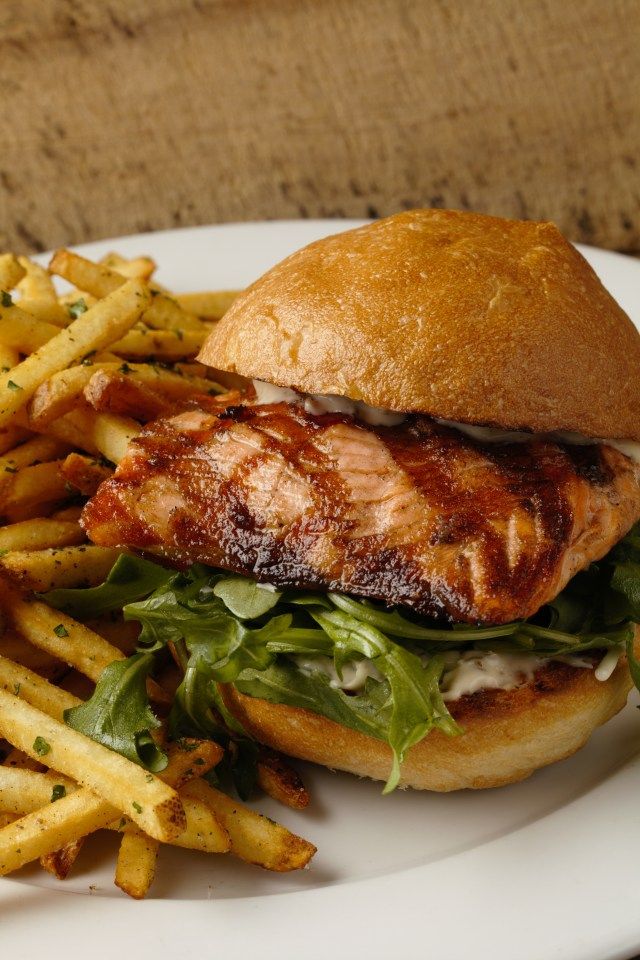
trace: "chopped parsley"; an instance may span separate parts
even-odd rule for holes
[[[135,811],[139,814],[141,814],[143,809],[141,805],[135,801],[134,802],[133,800],[132,805]]]
[[[61,623],[56,626],[53,629],[54,634],[61,638],[68,637],[69,633],[65,627],[62,623]]]
[[[74,319],[76,319],[88,310],[88,308],[84,298],[79,298],[78,300],[68,306],[68,311],[70,316]]]
[[[7,383],[7,387],[12,390],[16,391],[24,389],[19,385],[12,380],[8,380]]]
[[[55,784],[52,789],[51,802],[54,802],[65,797],[66,795],[66,787],[62,784]]]
[[[37,736],[33,744],[33,748],[36,753],[40,756],[45,756],[50,752],[51,748],[50,744],[40,736]]]

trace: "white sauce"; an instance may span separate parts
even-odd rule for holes
[[[530,682],[537,670],[547,663],[549,659],[529,653],[498,653],[469,650],[462,653],[455,665],[445,672],[442,680],[443,700],[454,701],[465,695],[485,689],[498,689],[509,690]]]
[[[440,424],[457,430],[472,438],[482,442],[505,442],[514,443],[535,440],[546,439],[571,445],[586,445],[601,444],[613,447],[635,462],[640,464],[640,443],[629,440],[590,438],[575,432],[565,431],[559,431],[547,433],[530,433],[523,431],[511,431],[490,427],[474,425],[434,418]]]
[[[259,405],[281,402],[300,404],[311,415],[320,415],[324,413],[341,413],[351,416],[373,426],[396,426],[404,421],[408,415],[370,406],[363,402],[335,395],[314,395],[299,393],[291,389],[260,381],[254,379],[253,384]],[[538,439],[545,439],[574,445],[604,444],[613,447],[635,462],[640,464],[640,443],[632,440],[590,438],[574,432],[561,431],[545,434],[506,430],[434,418],[437,423],[457,430],[474,439],[484,442],[506,443],[525,442]]]
[[[611,676],[616,668],[619,660],[622,654],[622,649],[619,647],[615,647],[607,651],[607,652],[596,668],[594,674],[596,679],[603,682],[608,680]]]
[[[294,656],[293,659],[300,670],[308,675],[313,673],[321,672],[329,678],[332,687],[346,691],[353,692],[361,691],[364,687],[368,678],[372,678],[379,682],[384,678],[370,660],[352,661],[345,664],[340,678],[332,658],[323,656],[312,657]]]
[[[576,656],[545,657],[525,652],[521,653],[513,652],[499,653],[470,649],[460,655],[452,651],[442,654],[447,662],[441,685],[444,701],[452,701],[484,689],[514,689],[531,681],[535,673],[552,659],[567,663],[576,668],[593,669],[592,661]],[[301,671],[308,675],[319,671],[329,678],[331,687],[354,693],[362,692],[369,677],[379,681],[383,678],[372,662],[367,660],[347,662],[340,677],[331,658],[324,656],[311,657],[295,656],[293,659]],[[620,655],[620,649],[607,652],[594,674],[598,680],[607,680],[613,671]],[[425,667],[429,659],[427,655],[419,655]]]
[[[395,426],[406,420],[406,414],[383,410],[368,405],[361,401],[354,401],[348,398],[335,395],[315,395],[299,393],[288,388],[284,388],[260,381],[254,380],[253,385],[256,392],[258,405],[281,402],[293,403],[302,405],[306,412],[316,416],[326,413],[338,413],[348,415],[374,426]]]

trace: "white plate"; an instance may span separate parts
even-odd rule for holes
[[[31,959],[39,949],[48,960],[129,956],[142,960],[208,956],[278,958],[432,956],[447,960],[471,956],[496,960],[605,960],[630,956],[640,944],[640,716],[630,705],[574,758],[536,774],[527,782],[497,791],[443,795],[402,792],[383,799],[378,785],[317,769],[303,769],[314,799],[309,812],[300,815],[265,801],[257,806],[315,842],[320,849],[310,870],[297,874],[274,876],[231,860],[163,848],[152,898],[138,904],[127,899],[112,885],[114,843],[97,839],[87,844],[75,875],[62,885],[33,868],[0,882],[0,940],[4,957]],[[160,263],[159,280],[177,290],[243,286],[289,252],[318,237],[356,224],[345,221],[301,221],[194,228],[93,243],[79,249],[94,257],[114,248],[125,254],[149,253]],[[588,249],[585,254],[616,297],[637,321],[640,316],[640,263],[611,253]]]

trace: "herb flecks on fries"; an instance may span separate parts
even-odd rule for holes
[[[78,521],[82,504],[112,472],[129,442],[148,421],[194,398],[224,391],[194,359],[211,326],[234,301],[234,290],[174,295],[154,282],[155,263],[148,257],[126,258],[112,252],[97,264],[64,249],[54,255],[49,271],[25,257],[0,254],[0,738],[5,742],[4,764],[0,766],[0,875],[9,873],[34,860],[60,880],[68,876],[86,839],[100,828],[119,831],[121,838],[114,883],[133,898],[145,897],[153,881],[159,845],[165,843],[211,853],[229,853],[273,871],[303,868],[316,851],[313,845],[219,791],[217,768],[238,765],[238,747],[230,741],[228,751],[211,739],[168,735],[165,715],[177,684],[168,661],[164,675],[149,676],[157,661],[144,652],[132,657],[137,629],[89,595],[85,611],[73,619],[33,595],[102,584],[118,553],[88,544]],[[292,807],[304,808],[309,798],[298,777],[278,755],[252,756],[258,782],[267,793]],[[141,564],[132,581],[135,599],[155,589],[155,568]],[[108,708],[96,710],[102,691],[118,690],[118,724],[114,724]],[[64,295],[57,292],[55,275],[73,286]]]

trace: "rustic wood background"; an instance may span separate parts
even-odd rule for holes
[[[172,0],[0,0],[0,247],[30,251],[107,236],[195,223],[270,218],[378,216],[417,205],[469,208],[511,216],[555,219],[572,239],[630,251],[640,250],[640,195],[636,165],[640,152],[640,0]]]

